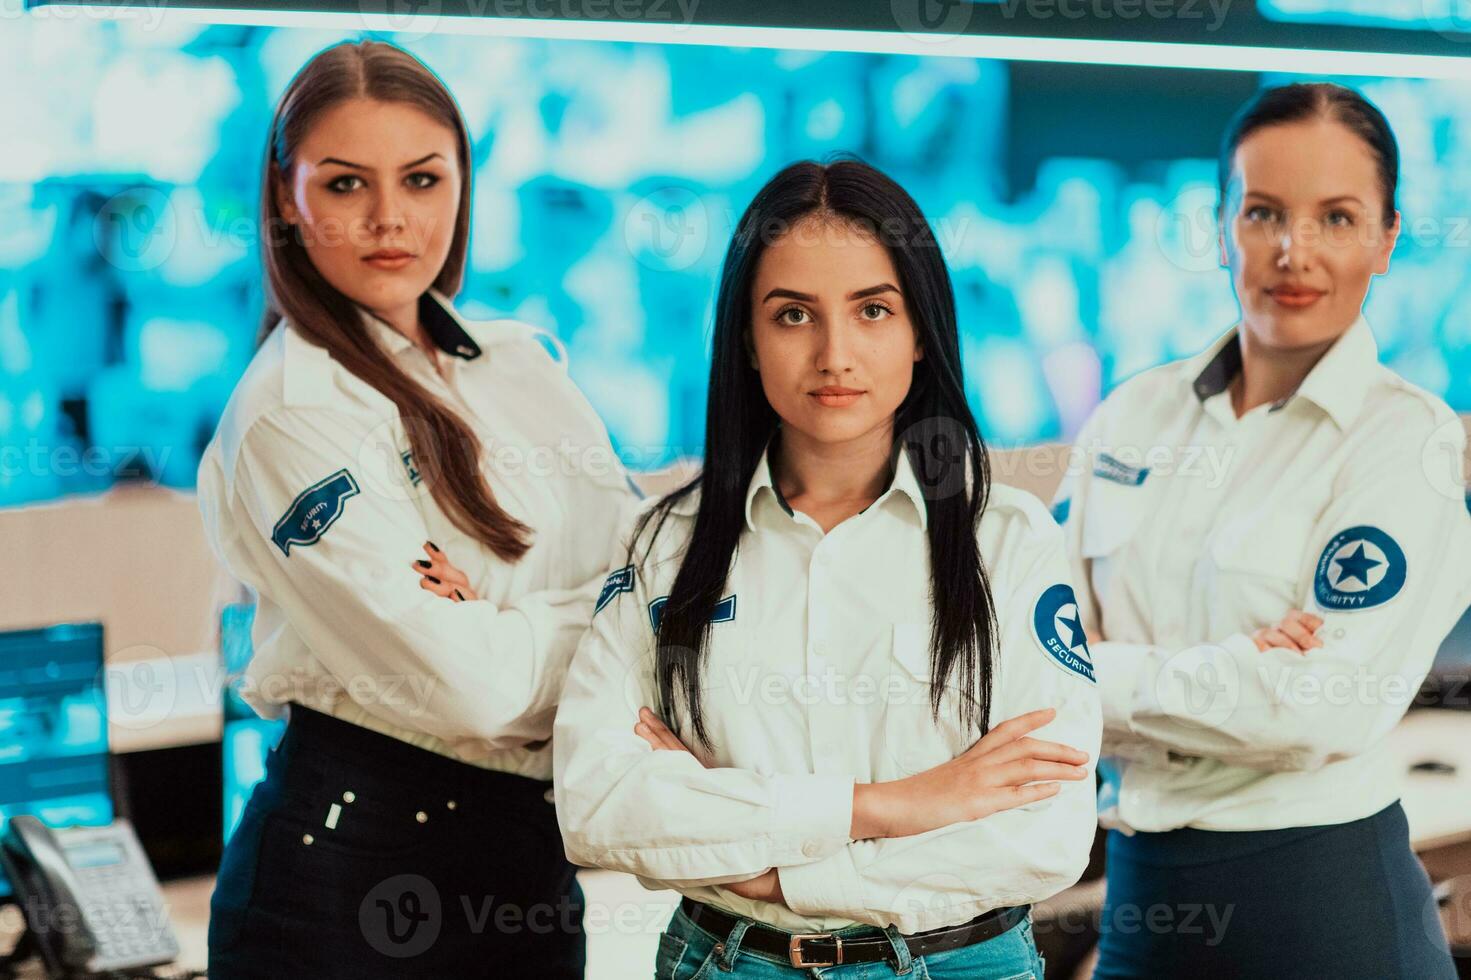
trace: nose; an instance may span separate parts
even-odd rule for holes
[[[840,319],[830,319],[818,332],[818,347],[816,352],[815,367],[821,373],[831,375],[839,375],[850,372],[854,369],[853,359],[854,345],[849,326]]]
[[[1284,224],[1277,248],[1276,265],[1280,270],[1294,272],[1304,272],[1310,270],[1313,265],[1318,235],[1310,222],[1304,219],[1293,219]]]
[[[387,231],[398,231],[403,229],[405,222],[401,199],[395,187],[380,187],[373,197],[369,220],[375,233],[380,234]]]

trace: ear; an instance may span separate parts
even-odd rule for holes
[[[1218,226],[1218,238],[1219,266],[1223,268],[1229,268],[1229,255],[1226,242],[1227,228],[1225,214],[1218,212],[1217,222]]]
[[[1381,275],[1387,273],[1402,225],[1401,212],[1396,209],[1393,223],[1386,231],[1385,236],[1374,272]]]
[[[916,364],[924,359],[924,349],[923,345],[917,343],[915,346],[915,350],[913,360]]]
[[[754,347],[751,332],[747,329],[743,334],[743,341],[751,368],[759,373],[759,364]]]
[[[295,204],[293,196],[281,171],[273,164],[271,168],[271,178],[270,183],[277,209],[287,223],[295,225],[301,221],[301,215]]]

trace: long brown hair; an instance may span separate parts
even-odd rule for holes
[[[322,113],[345,101],[359,97],[410,105],[452,129],[457,136],[461,189],[451,247],[432,288],[450,298],[459,292],[467,256],[471,193],[470,144],[465,123],[451,94],[428,68],[404,50],[378,41],[340,43],[315,55],[289,83],[277,107],[266,146],[261,199],[263,253],[267,284],[267,308],[259,340],[263,341],[283,316],[308,340],[326,349],[347,370],[390,399],[401,414],[416,466],[432,496],[454,525],[507,561],[517,561],[530,547],[531,529],[504,510],[495,499],[479,465],[481,444],[465,420],[412,378],[405,374],[364,330],[359,307],[329,284],[313,265],[298,232],[287,224],[278,206],[275,189],[289,177],[299,144]]]

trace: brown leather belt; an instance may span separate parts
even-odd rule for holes
[[[894,962],[894,952],[889,939],[880,931],[847,937],[831,933],[791,933],[756,923],[747,930],[741,942],[741,948],[787,958],[793,967],[806,968],[870,962]],[[902,936],[913,958],[975,944],[1001,935],[1023,920],[1031,908],[1024,905],[995,909],[963,924]],[[691,921],[720,940],[729,935],[740,918],[713,907],[684,897],[679,907]]]

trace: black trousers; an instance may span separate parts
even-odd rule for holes
[[[289,723],[225,850],[211,904],[208,971],[211,979],[278,978],[495,977],[582,978],[585,961],[582,896],[564,852],[546,782],[471,766],[293,704]]]
[[[1456,975],[1427,875],[1411,850],[1404,812],[1397,801],[1375,815],[1342,824],[1255,832],[1215,832],[1186,828],[1167,833],[1108,834],[1107,890],[1096,980],[1156,980],[1183,977],[1193,980],[1270,980],[1289,978],[1348,980],[1454,980]]]

